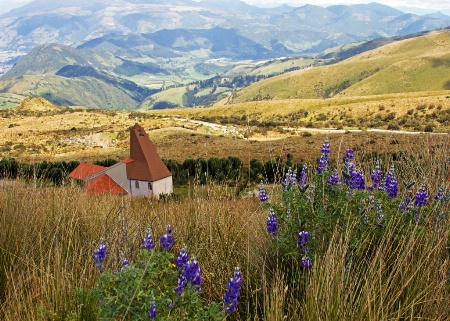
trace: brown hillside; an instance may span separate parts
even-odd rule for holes
[[[31,97],[23,100],[21,104],[17,107],[17,110],[22,112],[25,111],[55,111],[60,110],[58,106],[45,99],[41,97]]]

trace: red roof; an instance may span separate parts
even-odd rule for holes
[[[127,191],[125,190],[118,184],[106,174],[103,174],[85,183],[84,188],[88,194],[108,194],[128,195]]]
[[[78,179],[79,180],[83,180],[107,168],[99,165],[90,164],[86,163],[81,163],[67,176],[70,178]]]
[[[158,154],[154,145],[150,140],[144,129],[139,124],[135,124],[130,131],[130,159],[133,161],[125,160],[128,179],[142,180],[147,181],[156,181],[171,176],[171,173],[162,161]]]

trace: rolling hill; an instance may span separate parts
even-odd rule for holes
[[[154,72],[161,73],[167,73],[160,68],[151,64],[142,64],[118,58],[111,54],[100,51],[77,49],[71,47],[55,44],[50,44],[37,47],[19,62],[0,79],[0,93],[21,95],[26,97],[39,96],[47,99],[56,104],[73,106],[80,105],[104,109],[134,109],[148,96],[156,91],[145,87],[142,87],[131,81],[117,76],[114,72],[127,73],[133,73],[133,67],[139,69],[139,73],[145,72],[147,68]]]
[[[336,64],[323,66],[291,72],[280,76],[261,81],[243,89],[232,99],[232,103],[259,100],[308,99],[376,95],[381,94],[447,90],[450,89],[450,76],[448,72],[450,64],[450,31],[445,31],[430,33],[426,35],[389,44],[344,60]]]

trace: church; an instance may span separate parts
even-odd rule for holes
[[[149,196],[158,198],[162,195],[168,195],[173,193],[173,186],[172,175],[159,156],[154,145],[150,140],[143,127],[136,123],[130,130],[130,157],[119,162],[109,167],[105,167],[86,163],[82,163],[71,172],[68,177],[77,180],[83,187],[86,192],[90,194],[103,194],[108,193],[113,194],[135,196]]]

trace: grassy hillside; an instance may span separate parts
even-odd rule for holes
[[[152,109],[159,104],[163,104],[166,106],[174,105],[179,106],[183,103],[182,99],[187,89],[183,86],[183,87],[172,88],[152,95],[143,101],[139,107],[140,110],[147,110]]]
[[[56,104],[74,106],[81,105],[104,109],[115,109],[119,108],[128,109],[133,109],[137,107],[138,102],[133,99],[132,95],[102,80],[91,77],[82,77],[70,78],[59,76],[45,76],[47,77],[29,75],[17,78],[11,78],[0,81],[0,91],[28,97],[39,96],[47,99]]]
[[[450,75],[448,74],[450,43],[450,32],[435,32],[427,35],[390,44],[345,60],[337,64],[297,71],[262,81],[240,91],[232,101],[234,103],[264,99],[271,100],[325,98],[340,96],[362,96],[395,93],[401,93],[449,89]]]
[[[327,136],[334,140],[351,139],[353,146],[366,146],[370,152],[384,151],[395,152],[397,142],[413,141],[419,136],[406,134],[400,131],[413,132],[434,131],[437,137],[450,130],[450,91],[358,97],[358,99],[342,98],[303,100],[283,100],[276,104],[267,101],[208,108],[181,108],[143,112],[107,111],[74,107],[58,107],[51,110],[44,108],[47,104],[38,99],[31,100],[36,106],[25,102],[19,109],[2,110],[0,120],[0,147],[3,157],[13,157],[21,160],[68,159],[89,160],[112,157],[118,159],[126,158],[128,154],[128,129],[137,117],[155,143],[162,157],[182,161],[188,158],[237,156],[247,164],[252,157],[266,161],[274,156],[301,153],[298,157],[315,162],[316,155],[310,152],[310,144],[318,144]],[[384,133],[376,130],[389,130]]]

